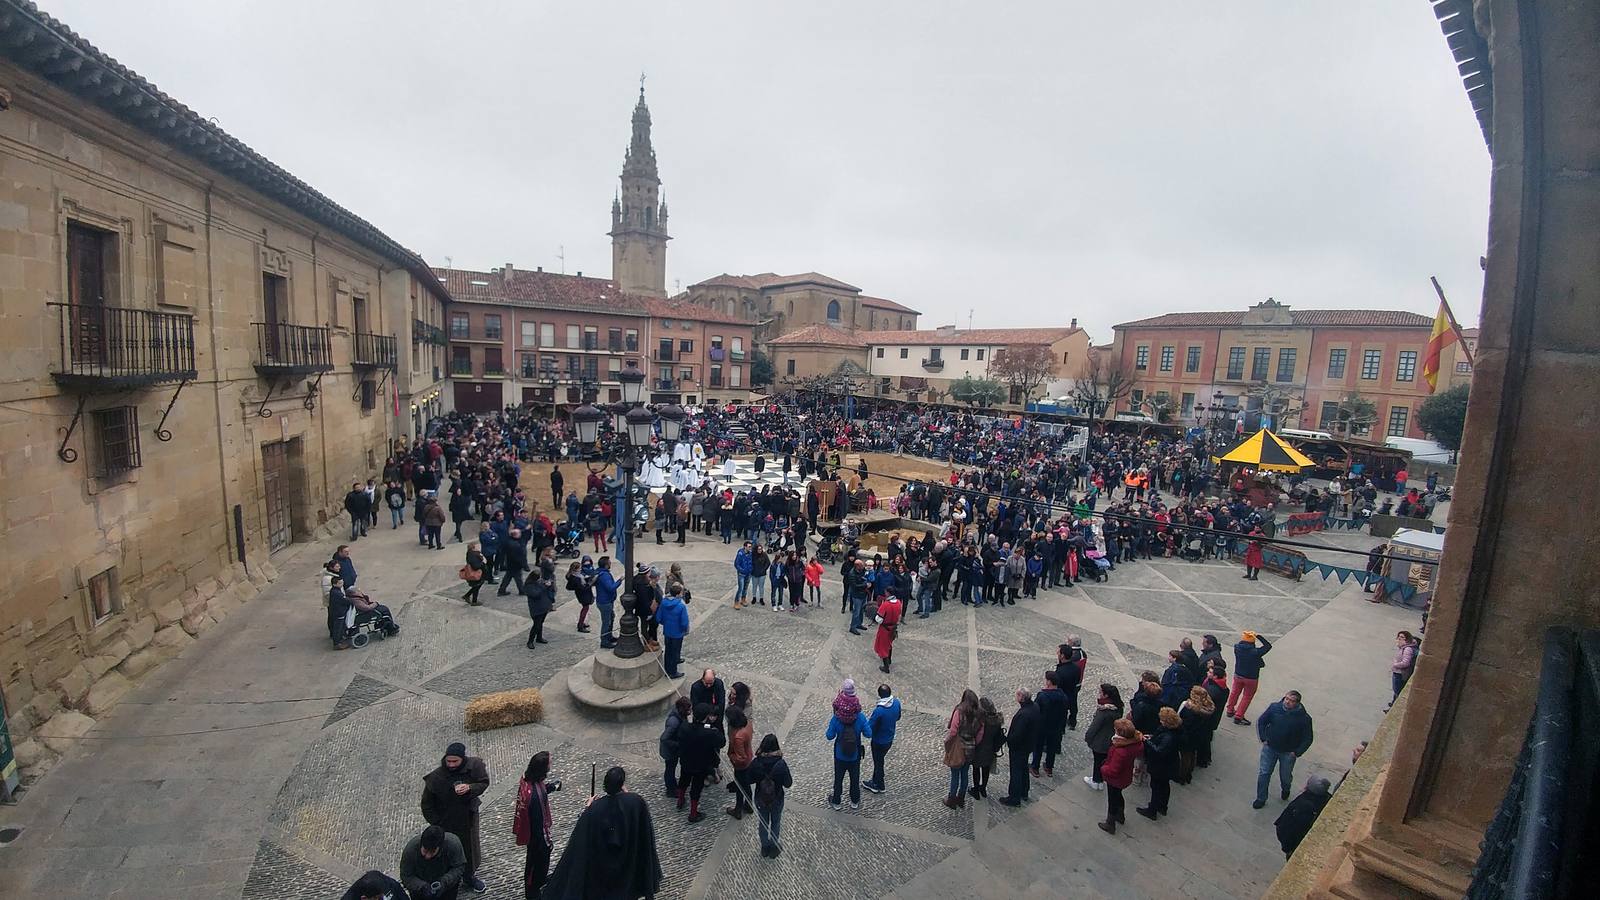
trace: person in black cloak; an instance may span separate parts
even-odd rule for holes
[[[561,858],[542,891],[542,900],[636,900],[641,897],[653,898],[661,887],[662,873],[649,807],[643,798],[632,792],[623,790],[626,774],[622,767],[613,767],[604,774],[604,794],[592,799],[577,821]]]

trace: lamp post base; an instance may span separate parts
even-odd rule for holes
[[[613,650],[615,656],[622,659],[637,658],[645,653],[645,648],[639,633],[639,619],[633,611],[631,602],[624,608],[630,611],[625,611],[618,624],[618,638]]]

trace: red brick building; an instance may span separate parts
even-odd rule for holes
[[[602,402],[621,400],[619,374],[631,361],[646,372],[649,401],[698,404],[744,398],[749,384],[753,326],[715,310],[622,292],[610,279],[518,270],[510,264],[488,271],[436,268],[441,281],[459,291],[445,327],[449,342],[450,408],[483,413],[526,402],[568,408],[582,403],[584,385],[592,386]]]
[[[1228,410],[1227,419],[1258,404],[1249,392],[1266,384],[1280,389],[1301,410],[1295,422],[1277,422],[1277,427],[1329,430],[1338,402],[1353,392],[1373,401],[1378,419],[1368,431],[1372,437],[1424,437],[1416,425],[1417,410],[1430,393],[1422,374],[1422,359],[1431,331],[1432,317],[1411,312],[1382,310],[1294,310],[1270,299],[1247,310],[1173,313],[1116,325],[1112,352],[1135,381],[1133,393],[1119,404],[1119,411],[1130,411],[1157,396],[1166,398],[1169,422],[1195,425],[1209,420],[1209,408],[1219,405]],[[1439,389],[1470,378],[1470,366],[1457,367],[1459,348],[1451,345],[1441,359]]]

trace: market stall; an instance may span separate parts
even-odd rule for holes
[[[1298,473],[1315,465],[1312,461],[1269,430],[1262,429],[1222,454],[1211,458],[1219,467],[1220,483],[1227,484],[1235,495],[1242,496],[1254,506],[1273,507],[1276,503],[1281,489],[1273,473]]]

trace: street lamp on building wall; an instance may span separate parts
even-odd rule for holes
[[[617,507],[620,520],[617,536],[624,569],[623,615],[619,622],[618,640],[613,653],[620,658],[629,659],[643,655],[644,649],[639,633],[639,619],[633,587],[635,560],[632,536],[634,478],[659,422],[662,439],[673,444],[679,439],[686,414],[680,406],[672,403],[653,409],[643,403],[645,375],[631,360],[618,376],[623,400],[602,409],[594,406],[592,397],[572,413],[572,420],[591,472],[602,473],[608,464],[616,464],[622,477],[618,489]],[[602,433],[600,425],[610,417],[612,428],[610,433]]]

